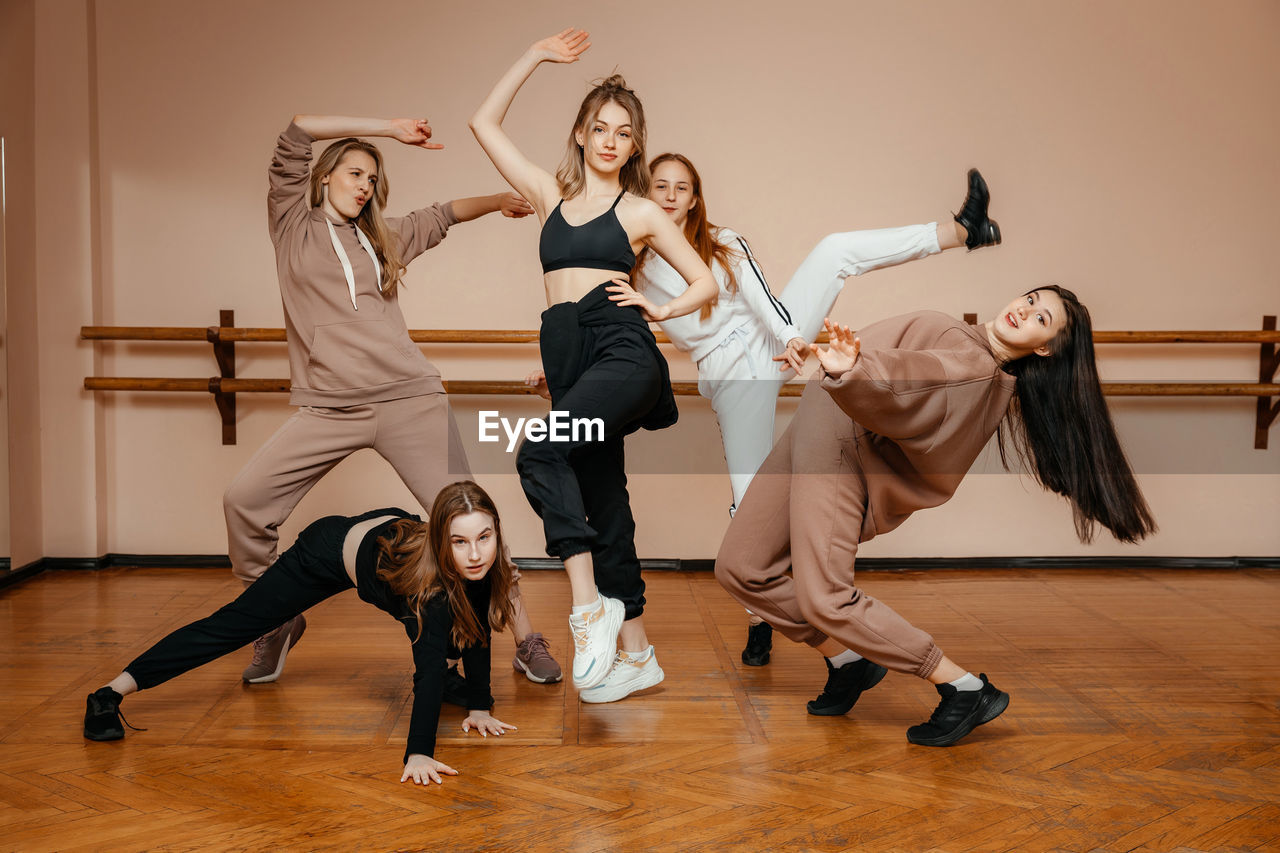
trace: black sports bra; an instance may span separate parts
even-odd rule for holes
[[[629,238],[616,215],[615,208],[625,192],[625,189],[606,212],[579,226],[573,226],[566,222],[561,212],[562,199],[545,222],[540,235],[539,254],[544,274],[556,270],[572,268],[604,269],[628,275],[635,263],[635,255],[631,248]]]

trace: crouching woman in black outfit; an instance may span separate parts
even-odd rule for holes
[[[469,714],[462,727],[497,736],[514,727],[490,716],[490,634],[512,623],[511,589],[513,566],[504,554],[497,511],[490,497],[475,482],[465,481],[447,485],[434,501],[428,523],[400,509],[377,509],[355,517],[329,516],[312,523],[258,581],[218,612],[174,631],[128,665],[113,681],[88,696],[83,735],[92,740],[116,740],[125,736],[118,709],[123,697],[141,689],[148,689],[242,647],[266,631],[334,595],[354,587],[360,598],[401,621],[410,639],[415,666],[413,706],[401,782],[427,783],[458,772],[433,757],[446,668],[446,653],[451,643],[461,649],[467,677]]]

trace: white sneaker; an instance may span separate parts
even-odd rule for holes
[[[613,665],[605,679],[597,686],[580,692],[579,697],[582,702],[593,703],[604,703],[618,701],[635,692],[657,685],[664,680],[665,674],[656,661],[656,654],[651,646],[638,657],[624,651],[618,651]]]
[[[575,653],[572,678],[574,686],[580,690],[598,685],[608,675],[617,650],[617,638],[625,616],[625,606],[618,600],[600,595],[601,608],[579,615],[570,615],[569,622],[575,645]]]

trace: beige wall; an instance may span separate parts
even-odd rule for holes
[[[85,374],[207,376],[215,371],[207,346],[99,346],[76,341],[80,324],[210,325],[228,307],[241,325],[282,325],[264,219],[265,169],[275,136],[293,112],[429,116],[446,150],[432,153],[386,143],[393,213],[433,200],[499,190],[503,184],[465,129],[467,117],[500,73],[531,40],[572,23],[591,29],[593,48],[577,66],[540,68],[512,108],[506,127],[535,162],[554,167],[585,82],[619,68],[647,102],[651,152],[678,148],[703,170],[713,219],[747,234],[777,290],[822,233],[937,219],[961,201],[965,168],[979,164],[992,184],[1007,243],[995,251],[951,254],[850,282],[834,316],[855,325],[921,307],[987,315],[1023,289],[1051,279],[1077,290],[1104,328],[1252,328],[1280,307],[1273,261],[1280,177],[1277,164],[1280,7],[1270,0],[1217,4],[1156,2],[988,3],[975,7],[875,2],[603,5],[484,3],[196,2],[50,0],[35,5],[35,297],[18,297],[38,334],[39,436],[14,428],[24,466],[38,463],[37,497],[22,517],[39,531],[44,555],[225,552],[219,496],[234,473],[291,412],[282,397],[241,397],[238,446],[221,447],[217,414],[208,396],[91,395],[78,389]],[[1115,412],[1163,531],[1139,548],[1075,543],[1066,506],[986,459],[948,506],[916,516],[900,533],[868,544],[866,555],[1280,555],[1280,434],[1269,451],[1252,451],[1252,401],[1115,401]],[[412,327],[534,328],[544,301],[536,260],[537,223],[489,219],[460,227],[410,270],[404,308]],[[628,441],[641,556],[713,557],[725,525],[729,493],[714,422],[705,401],[683,398],[678,426]],[[1102,368],[1108,379],[1256,379],[1256,349],[1104,350]],[[519,555],[541,554],[541,532],[505,459],[475,444],[476,409],[498,407],[508,416],[539,412],[535,401],[476,397],[454,403],[482,483],[496,491]],[[346,461],[303,502],[285,534],[319,514],[411,499],[385,464],[367,452]],[[429,349],[448,378],[515,378],[536,365],[536,350]],[[285,376],[281,347],[241,347],[240,376]],[[693,377],[687,358],[671,354],[676,376]]]
[[[10,555],[13,566],[23,566],[43,556],[39,372],[40,359],[37,326],[36,218],[28,214],[35,208],[36,185],[33,167],[36,152],[35,117],[35,20],[34,1],[0,3],[0,57],[4,67],[0,77],[0,131],[6,139],[6,252],[5,262],[6,304],[7,394],[10,520]]]

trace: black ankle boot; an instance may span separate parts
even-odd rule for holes
[[[84,721],[84,737],[96,741],[107,741],[121,739],[125,736],[118,707],[124,697],[107,686],[87,695],[86,711]]]
[[[824,658],[828,669],[828,678],[823,693],[807,704],[808,714],[820,716],[833,716],[845,714],[855,705],[862,693],[879,683],[887,672],[885,668],[865,658],[835,668],[828,659]]]
[[[980,172],[975,168],[968,171],[968,191],[960,212],[954,215],[954,220],[967,230],[965,245],[969,250],[1001,243],[1001,234],[998,223],[988,218],[988,209],[990,198],[988,187]]]
[[[747,643],[741,655],[742,662],[749,666],[763,666],[769,663],[772,644],[772,628],[767,622],[762,622],[749,626]]]
[[[990,684],[984,673],[979,675],[984,687],[977,691],[960,691],[950,684],[935,685],[942,700],[928,722],[908,728],[907,737],[911,743],[930,746],[950,746],[971,732],[976,726],[984,724],[996,718],[1008,707],[1010,697]]]

